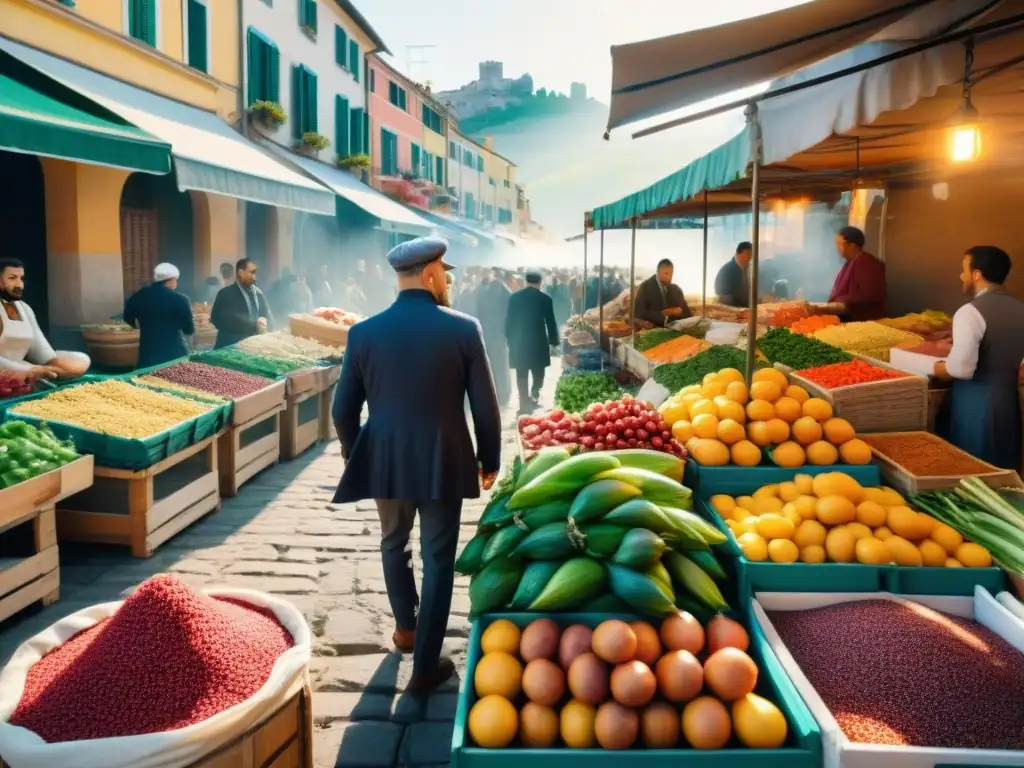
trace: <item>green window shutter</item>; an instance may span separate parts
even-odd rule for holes
[[[291,116],[292,138],[296,140],[301,140],[303,131],[303,110],[304,102],[303,93],[304,80],[300,66],[293,64],[291,72]]]
[[[128,21],[129,35],[152,46],[156,47],[156,26],[157,22],[155,4],[155,0],[129,0],[129,17]]]
[[[305,130],[311,132],[318,132],[319,125],[318,118],[318,82],[317,75],[306,69],[307,82],[307,86],[305,95],[307,103],[307,121]]]
[[[436,168],[434,181],[442,186],[445,184],[444,173],[444,159],[440,157],[435,158]]]
[[[387,138],[388,136],[388,132],[382,128],[380,132],[380,154],[381,170],[382,174],[387,175],[389,172],[389,161],[390,155]]]
[[[414,143],[411,146],[411,161],[412,167],[411,169],[414,174],[418,176],[421,169],[421,147]]]
[[[265,49],[263,43],[251,27],[247,32],[247,92],[249,105],[260,99],[264,94],[263,80],[266,69],[263,62]]]
[[[369,137],[370,121],[369,114],[365,111],[361,111],[362,129],[362,140],[364,149],[363,151],[368,153],[370,145]]]
[[[274,103],[280,103],[280,53],[278,47],[273,44],[266,44],[265,51],[264,98]]]
[[[484,162],[482,156],[478,155],[476,159],[476,166],[478,172],[483,172],[484,168]]]
[[[347,36],[343,28],[339,25],[335,25],[335,53],[336,63],[344,68],[347,66],[347,47],[348,45]]]
[[[367,143],[365,142],[362,127],[364,110],[361,108],[352,108],[350,112],[349,131],[350,150],[352,154],[360,154],[367,153]]]
[[[308,22],[315,34],[318,30],[318,22],[317,5],[316,0],[308,0],[309,9],[308,13],[309,15]]]
[[[350,153],[349,144],[349,103],[348,99],[340,95],[336,95],[335,100],[335,135],[334,140],[337,156],[342,157],[346,156]]]
[[[188,64],[193,67],[204,72],[208,72],[207,50],[207,7],[197,0],[187,0],[188,36]]]
[[[356,40],[349,40],[349,54],[348,58],[349,64],[349,68],[355,81],[359,83],[360,73],[360,52],[358,44]]]

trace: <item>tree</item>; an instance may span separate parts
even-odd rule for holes
[[[536,97],[540,99],[545,99],[548,95],[547,89],[542,87],[536,91]]]

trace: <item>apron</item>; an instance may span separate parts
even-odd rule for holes
[[[32,325],[24,319],[26,314],[21,302],[17,301],[12,303],[18,313],[20,319],[12,320],[4,310],[0,316],[0,322],[2,322],[2,332],[0,332],[0,357],[20,363],[25,361],[34,340],[34,331]]]

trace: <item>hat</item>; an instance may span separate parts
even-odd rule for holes
[[[434,237],[420,237],[400,244],[393,248],[387,255],[388,264],[397,272],[409,271],[426,265],[443,257],[448,250],[448,242],[442,238]],[[455,267],[442,261],[442,265],[445,270],[451,270]]]
[[[534,270],[530,270],[525,273],[525,279],[527,283],[534,284],[538,284],[542,282],[542,276],[540,272]]]
[[[172,279],[176,279],[180,277],[180,272],[178,268],[172,264],[168,263],[159,263],[154,270],[154,282],[164,282]]]

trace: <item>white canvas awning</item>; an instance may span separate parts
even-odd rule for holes
[[[950,31],[950,19],[968,17],[998,4],[998,0],[844,0],[813,0],[798,6],[732,23],[612,48],[612,90],[608,130],[636,121],[690,106],[722,94],[774,80],[867,42],[921,40]]]

